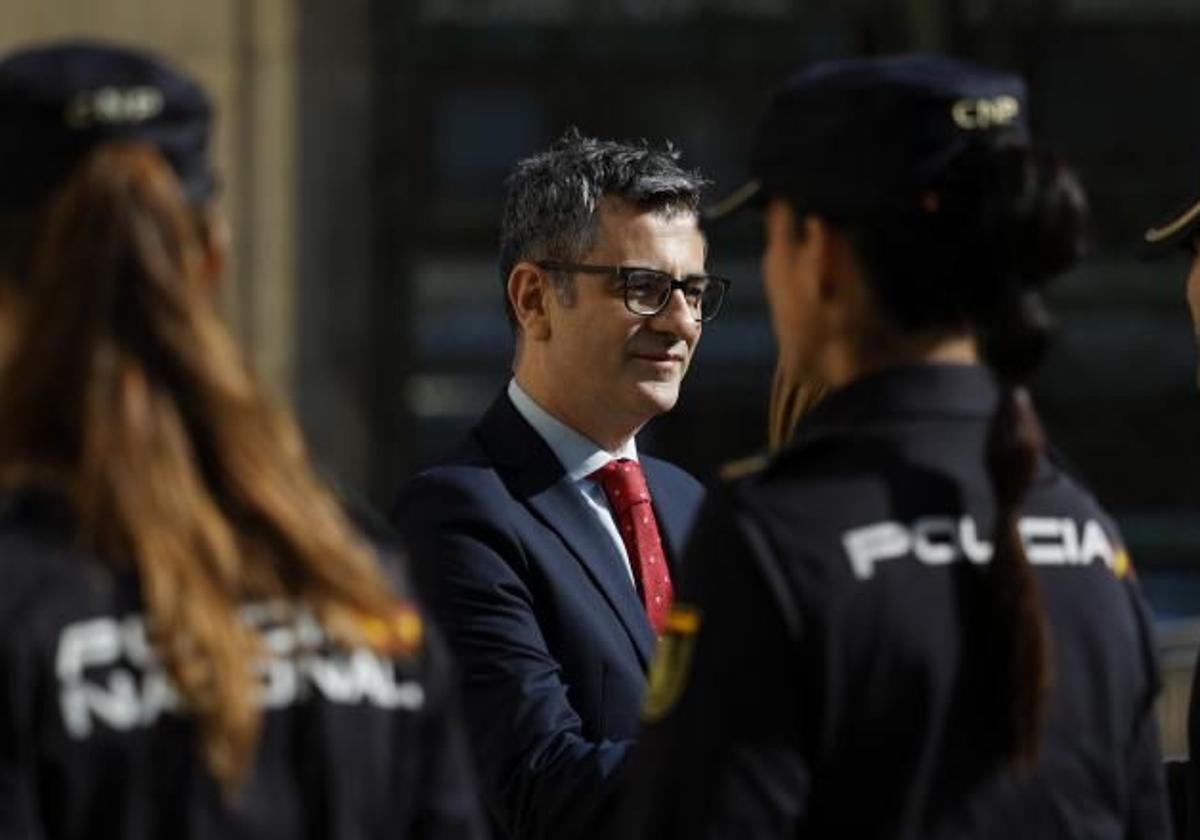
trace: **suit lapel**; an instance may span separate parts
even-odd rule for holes
[[[641,461],[658,523],[660,534],[666,550],[667,559],[673,574],[678,570],[695,507],[693,493],[680,492],[652,458],[642,457]]]
[[[644,609],[630,580],[623,561],[611,538],[581,498],[578,489],[568,479],[564,478],[551,487],[528,498],[528,502],[544,521],[558,533],[613,609],[633,641],[643,667],[648,667],[656,641]]]
[[[612,609],[633,643],[643,668],[647,668],[652,657],[656,640],[636,591],[630,582],[624,563],[611,538],[586,504],[553,453],[537,433],[514,408],[506,395],[502,394],[481,421],[476,431],[494,463],[504,467],[505,479],[516,497],[525,502],[540,520],[558,535]]]

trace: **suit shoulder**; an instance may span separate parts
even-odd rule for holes
[[[514,502],[513,495],[497,467],[479,447],[468,442],[444,460],[420,471],[407,480],[398,491],[389,512],[389,521],[406,539],[412,529],[423,530],[446,522],[491,521],[502,523],[511,519],[511,506]]]
[[[494,465],[473,433],[461,438],[453,449],[431,462],[427,462],[401,482],[396,496],[402,496],[414,485],[419,484],[445,482],[461,482],[473,475],[479,475],[496,470]]]
[[[391,520],[395,521],[397,515],[413,508],[426,509],[432,507],[489,509],[509,502],[509,493],[497,471],[488,465],[441,465],[424,470],[411,477],[399,490],[391,510]]]
[[[640,460],[644,469],[654,471],[660,480],[673,483],[679,488],[700,494],[704,493],[704,488],[700,481],[682,468],[670,462],[650,456],[641,456]]]

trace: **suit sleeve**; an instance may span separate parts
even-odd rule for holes
[[[489,810],[508,836],[529,839],[602,836],[629,742],[591,742],[582,736],[581,721],[569,702],[558,664],[549,652],[535,613],[533,599],[525,581],[523,546],[487,499],[454,482],[427,475],[418,478],[401,493],[391,517],[410,551],[417,588],[432,606],[459,665],[465,719]]]
[[[714,495],[699,518],[700,524],[689,546],[677,604],[652,670],[644,717],[646,724],[635,752],[621,818],[629,836],[644,838],[793,838],[807,799],[809,771],[801,753],[797,720],[801,702],[794,664],[797,659],[798,617],[769,571],[762,534],[747,520],[729,512],[729,505]]]

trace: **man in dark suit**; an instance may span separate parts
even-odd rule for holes
[[[671,600],[674,567],[702,496],[701,485],[678,467],[638,454],[634,435],[652,417],[673,407],[705,321],[716,315],[728,283],[704,273],[706,244],[696,222],[701,178],[679,167],[677,152],[583,138],[572,130],[547,152],[520,162],[508,180],[501,234],[501,272],[508,312],[516,332],[515,376],[456,452],[403,487],[392,514],[459,660],[469,727],[488,805],[499,836],[513,838],[578,838],[601,835],[637,723],[647,667]]]

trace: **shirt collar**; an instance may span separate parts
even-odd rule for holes
[[[581,481],[611,460],[625,458],[638,461],[635,439],[631,438],[618,451],[610,453],[591,440],[554,417],[534,401],[518,384],[514,378],[508,383],[507,394],[517,411],[543,439],[560,462],[568,476],[574,481]]]

